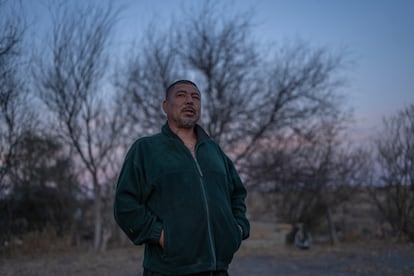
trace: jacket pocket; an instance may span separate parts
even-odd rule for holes
[[[168,255],[169,249],[168,251],[169,245],[170,237],[168,229],[165,225],[164,223],[163,227],[164,233],[164,240],[163,253],[163,257],[167,257]]]
[[[236,220],[233,218],[232,220],[236,230],[235,237],[238,237],[237,241],[237,245],[236,250],[240,247],[242,240],[243,237],[242,230]]]
[[[221,220],[220,223],[216,224],[216,233],[215,235],[216,239],[217,257],[218,261],[221,261],[226,263],[230,263],[232,259],[235,252],[237,251],[241,244],[242,239],[242,235],[238,225],[235,219],[231,216]]]
[[[187,222],[178,224],[164,225],[164,244],[163,257],[165,261],[172,263],[176,266],[187,265],[194,263],[196,259],[203,262],[209,261],[209,253],[208,236],[206,232],[207,227],[200,223],[195,223],[190,220]]]

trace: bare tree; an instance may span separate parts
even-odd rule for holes
[[[364,179],[365,175],[364,165],[366,161],[366,154],[359,149],[353,148],[346,144],[342,132],[342,122],[328,120],[324,119],[320,124],[314,124],[310,133],[292,133],[288,136],[275,137],[271,144],[264,143],[262,149],[255,152],[252,156],[250,168],[252,178],[251,183],[256,187],[267,190],[276,191],[280,196],[279,200],[273,203],[277,206],[277,218],[282,221],[290,223],[294,226],[298,223],[303,223],[307,230],[317,230],[325,217],[328,225],[332,244],[337,243],[338,239],[336,233],[335,224],[332,217],[332,213],[335,208],[349,199]]]
[[[204,109],[206,113],[203,122],[211,136],[228,149],[232,149],[236,163],[239,163],[255,150],[255,145],[262,139],[273,135],[275,131],[286,127],[300,129],[308,125],[316,117],[342,112],[337,109],[340,97],[336,90],[344,82],[339,74],[345,63],[345,55],[336,55],[323,48],[313,49],[303,42],[297,41],[292,44],[260,52],[261,47],[251,36],[253,26],[251,13],[226,14],[226,16],[220,13],[220,6],[214,2],[208,2],[197,12],[189,12],[186,20],[178,24],[177,49],[187,68],[194,71],[202,85],[205,96]]]
[[[8,14],[3,7],[4,3],[0,3],[1,14],[0,21],[0,194],[11,187],[7,184],[5,179],[15,160],[17,148],[25,132],[32,130],[35,124],[36,117],[29,106],[29,96],[25,81],[22,77],[22,70],[25,60],[22,52],[25,32],[26,28],[23,19],[12,11]]]
[[[256,106],[257,110],[250,123],[249,130],[245,144],[245,148],[236,159],[240,159],[255,151],[259,141],[264,140],[272,140],[276,136],[288,138],[292,134],[304,137],[306,133],[312,133],[312,129],[315,129],[315,125],[321,122],[321,118],[327,118],[344,117],[346,111],[341,108],[342,98],[337,89],[343,85],[344,80],[340,74],[346,62],[344,55],[336,55],[324,48],[312,48],[304,42],[297,41],[292,44],[288,44],[276,50],[274,57],[268,63],[264,63],[263,70],[263,77],[260,96]]]
[[[254,97],[255,85],[254,73],[257,57],[253,43],[249,39],[249,33],[251,26],[249,17],[244,17],[241,13],[230,18],[221,17],[221,13],[217,11],[214,3],[209,1],[200,10],[195,13],[188,11],[186,16],[172,22],[170,28],[166,30],[156,29],[152,24],[148,29],[140,44],[141,48],[136,55],[128,58],[129,61],[123,73],[124,78],[118,78],[118,87],[124,96],[124,107],[128,106],[127,120],[135,124],[135,135],[144,135],[158,130],[160,125],[165,119],[161,111],[161,105],[166,87],[173,81],[179,78],[190,78],[197,82],[201,89],[204,100],[202,123],[212,137],[222,144],[226,149],[235,144],[243,135],[244,124],[248,113],[250,117],[253,108],[252,101]]]
[[[110,99],[105,99],[105,87],[102,82],[109,69],[108,64],[108,45],[111,33],[117,18],[117,11],[108,6],[101,8],[89,5],[74,7],[72,11],[69,6],[62,5],[55,10],[51,46],[51,55],[45,55],[42,62],[38,62],[38,66],[34,71],[36,81],[37,80],[41,98],[48,108],[52,115],[56,133],[76,156],[81,170],[87,173],[78,179],[92,184],[91,188],[94,204],[95,229],[94,234],[94,248],[105,247],[102,243],[102,233],[106,231],[103,224],[102,210],[105,187],[115,173],[112,167],[113,163],[111,159],[116,153],[117,141],[117,135],[122,127],[116,110],[110,108]]]
[[[414,240],[414,104],[408,105],[408,107],[394,115],[384,119],[382,131],[375,140],[376,155],[375,159],[378,167],[375,171],[376,177],[372,184],[371,193],[380,213],[391,226],[396,235],[400,238],[404,235],[408,236],[410,240]]]
[[[223,15],[220,11],[222,7],[216,2],[208,1],[197,11],[187,11],[187,17],[179,24],[177,38],[177,51],[186,68],[195,72],[205,98],[203,108],[203,122],[209,134],[227,150],[243,141],[250,127],[251,120],[261,111],[256,100],[261,95],[260,84],[263,79],[259,75],[258,67],[261,62],[258,50],[258,43],[254,42],[251,32],[253,25],[250,12]]]
[[[161,103],[164,98],[164,91],[172,81],[178,79],[180,75],[180,71],[174,46],[172,40],[172,30],[163,34],[153,25],[149,25],[138,47],[134,46],[126,58],[126,62],[116,75],[115,83],[120,95],[117,99],[118,106],[122,106],[121,111],[127,119],[128,127],[126,143],[129,147],[130,141],[142,135],[155,133],[166,119],[161,110]]]
[[[333,54],[325,49],[313,49],[306,44],[300,41],[290,45],[261,53],[260,46],[251,35],[253,26],[251,13],[223,14],[217,2],[208,1],[198,10],[185,12],[186,16],[172,23],[171,29],[166,32],[149,32],[144,41],[144,50],[139,52],[139,56],[128,59],[132,61],[124,74],[127,78],[120,87],[131,98],[125,104],[131,103],[129,117],[144,130],[159,123],[163,118],[158,117],[163,91],[168,83],[178,77],[190,77],[198,83],[204,97],[202,123],[210,135],[222,145],[233,157],[238,165],[242,167],[243,160],[247,160],[248,155],[255,151],[255,146],[261,139],[272,136],[274,131],[287,127],[299,129],[307,125],[316,116],[336,112],[338,93],[334,90],[340,86],[342,80],[339,74],[345,63],[343,56]]]

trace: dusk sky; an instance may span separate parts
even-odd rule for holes
[[[266,41],[282,42],[286,40],[299,38],[309,42],[316,47],[321,46],[337,51],[346,48],[355,63],[346,70],[349,83],[345,90],[350,106],[354,108],[356,124],[352,131],[357,132],[358,139],[366,140],[373,131],[378,131],[384,116],[388,116],[414,102],[414,1],[407,0],[267,0],[245,0],[241,1],[226,1],[234,4],[228,6],[241,11],[254,10],[255,36]],[[179,11],[180,3],[184,5],[203,1],[176,1],[146,0],[144,1],[131,1],[135,9],[128,11],[139,15],[131,20],[140,25],[155,15],[167,20],[170,15]]]
[[[350,106],[354,108],[356,124],[353,131],[359,134],[359,139],[368,139],[368,134],[380,127],[382,118],[390,115],[414,102],[414,1],[410,0],[257,0],[242,0],[238,1],[222,0],[229,4],[227,8],[237,11],[253,10],[254,36],[265,42],[281,42],[291,39],[300,38],[315,46],[322,46],[334,50],[347,49],[355,63],[347,69],[348,85],[345,90]],[[118,34],[122,39],[120,43],[129,43],[140,35],[150,21],[168,23],[173,16],[179,16],[183,6],[201,4],[203,0],[113,0],[114,6],[123,5],[127,7],[122,13],[122,19],[118,25]],[[41,27],[46,13],[45,1],[36,1],[22,0],[26,13]]]

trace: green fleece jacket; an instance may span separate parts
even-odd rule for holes
[[[155,272],[172,275],[181,275],[205,271],[226,270],[242,240],[249,236],[250,227],[246,215],[245,197],[246,191],[232,162],[223,152],[216,142],[210,138],[198,124],[195,129],[198,140],[195,149],[196,157],[195,159],[180,138],[171,131],[166,123],[161,132],[155,135],[138,139],[127,153],[117,184],[114,207],[115,220],[131,240],[138,245],[145,244],[144,267]],[[164,228],[164,249],[159,245],[160,233]]]

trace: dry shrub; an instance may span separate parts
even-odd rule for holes
[[[5,256],[11,257],[17,255],[31,255],[33,256],[41,254],[45,254],[53,252],[59,252],[68,251],[74,249],[74,246],[72,246],[72,237],[67,234],[62,235],[58,235],[53,227],[46,227],[40,231],[33,231],[23,235],[20,237],[13,237],[11,240],[0,247],[0,255]]]
[[[352,243],[366,241],[368,238],[368,236],[372,236],[367,229],[362,229],[357,228],[353,229],[347,229],[343,236],[343,241],[348,243]]]

